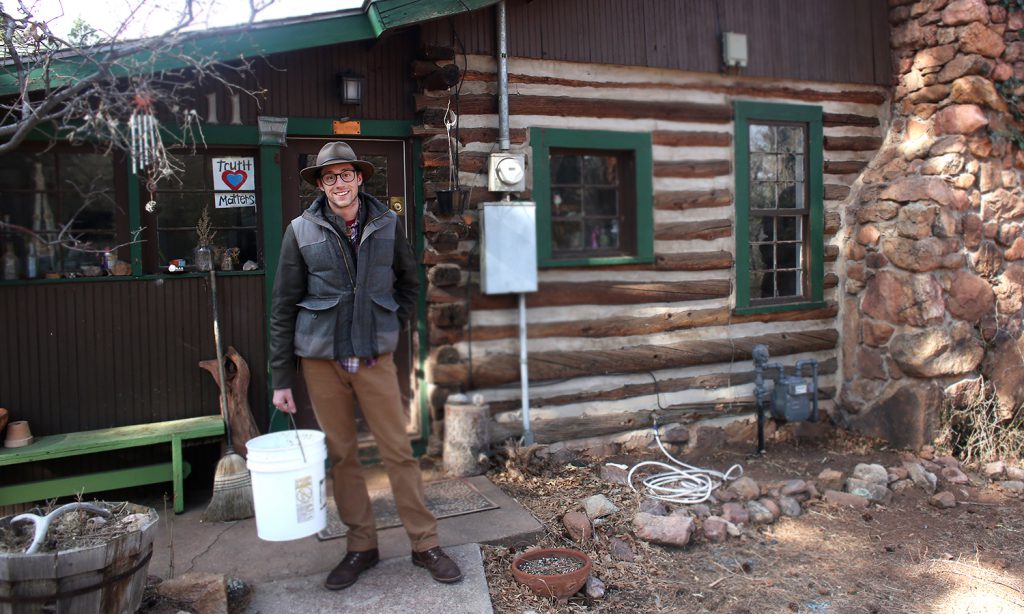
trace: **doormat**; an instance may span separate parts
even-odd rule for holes
[[[424,483],[424,491],[427,508],[439,519],[499,508],[469,482],[459,477],[446,480]],[[372,506],[378,529],[402,526],[390,488],[369,492]],[[347,526],[340,520],[334,498],[330,496],[327,502],[327,526],[316,535],[322,541],[343,537],[347,532]]]

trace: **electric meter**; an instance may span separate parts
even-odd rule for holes
[[[519,192],[525,190],[525,156],[521,154],[497,153],[492,153],[489,160],[488,185],[488,190],[494,192]]]

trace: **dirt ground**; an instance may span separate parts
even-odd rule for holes
[[[644,458],[576,459],[564,464],[536,463],[496,471],[489,477],[532,512],[549,529],[540,546],[577,547],[593,560],[593,573],[607,586],[604,598],[590,599],[579,593],[563,603],[534,595],[508,572],[516,551],[500,547],[484,547],[487,578],[496,614],[587,612],[723,612],[738,613],[785,612],[958,612],[1024,612],[1024,501],[992,484],[975,468],[964,467],[973,480],[970,486],[951,487],[940,480],[939,488],[953,491],[959,503],[952,510],[929,506],[927,493],[915,486],[895,496],[890,506],[871,505],[867,510],[835,507],[819,499],[806,502],[800,518],[781,518],[773,524],[743,528],[743,534],[718,545],[705,541],[699,528],[688,546],[682,548],[653,545],[634,538],[631,521],[642,499],[628,488],[600,480],[600,464],[611,459],[631,466]],[[857,463],[876,463],[888,467],[900,465],[899,452],[863,440],[836,435],[812,445],[771,444],[763,457],[751,456],[752,445],[725,447],[699,457],[684,456],[679,460],[724,472],[731,464],[741,463],[745,474],[763,484],[794,479],[812,480],[827,467],[849,476]],[[565,512],[582,509],[581,501],[594,494],[606,494],[621,510],[596,527],[593,541],[583,545],[572,543],[560,521]],[[628,542],[637,556],[632,564],[613,558],[608,543],[615,536]]]

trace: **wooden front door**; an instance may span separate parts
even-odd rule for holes
[[[406,206],[411,203],[411,179],[408,144],[400,140],[367,140],[345,139],[359,158],[372,163],[376,169],[374,176],[363,184],[361,190],[388,205],[398,214],[411,243],[415,234],[415,216]],[[304,138],[289,138],[282,152],[283,215],[285,225],[307,208],[320,192],[300,179],[299,172],[302,168],[315,165],[317,153],[327,143],[338,139]],[[398,371],[399,383],[408,418],[408,430],[412,438],[420,438],[420,406],[416,401],[414,346],[413,332],[415,328],[415,311],[408,326],[404,329],[394,356]],[[299,410],[296,420],[303,428],[316,428],[316,421],[300,377],[295,393]],[[362,417],[359,417],[361,440],[370,438]]]

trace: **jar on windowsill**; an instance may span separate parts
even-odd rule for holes
[[[199,245],[194,250],[194,261],[196,269],[200,271],[209,271],[213,269],[213,252],[211,247],[207,245]]]

